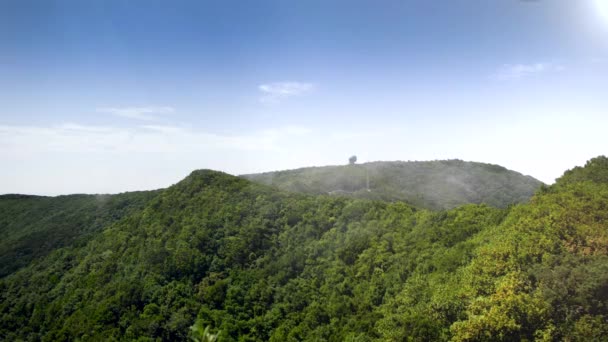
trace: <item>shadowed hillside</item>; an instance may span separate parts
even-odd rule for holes
[[[45,256],[56,248],[84,245],[93,234],[114,222],[142,208],[150,199],[156,195],[157,191],[133,192],[114,195],[74,195],[51,197],[20,195],[0,195],[0,233],[3,237],[0,241],[0,278],[26,265],[37,258]]]
[[[317,167],[244,175],[248,179],[289,191],[316,194],[328,193],[334,195],[344,195],[362,198],[385,200],[401,200],[416,206],[429,209],[447,209],[470,203],[479,204],[483,203],[496,207],[502,208],[511,204],[526,202],[542,183],[535,179],[496,165],[453,160],[443,161],[407,162],[376,162],[354,165]]]

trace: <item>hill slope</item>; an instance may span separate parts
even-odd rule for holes
[[[480,205],[467,205],[447,211],[418,210],[403,203],[287,193],[243,179],[212,171],[196,171],[181,182],[159,193],[142,208],[97,232],[85,245],[55,249],[45,257],[0,280],[0,340],[117,340],[166,341],[187,340],[195,320],[220,332],[220,341],[393,341],[416,340],[450,341],[499,341],[530,340],[601,341],[608,333],[608,159],[600,157],[568,172],[552,186],[542,187],[529,203],[501,209]]]
[[[0,233],[3,237],[0,241],[0,278],[28,264],[37,258],[43,257],[55,249],[75,245],[84,245],[93,234],[137,210],[142,209],[147,201],[156,195],[155,190],[145,192],[133,192],[114,195],[75,195],[51,197],[20,195],[0,195]]]
[[[461,205],[471,203],[479,204],[485,203],[491,206],[502,208],[514,203],[523,203],[529,199],[542,183],[535,179],[496,165],[453,160],[443,161],[407,162],[375,162],[355,165],[316,167],[256,174],[242,175],[247,179],[280,188],[288,191],[315,194],[331,193],[363,198],[386,200],[401,200],[416,206],[429,209],[449,209]],[[367,187],[369,181],[369,192]]]

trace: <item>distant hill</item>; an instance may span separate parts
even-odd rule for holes
[[[264,184],[275,186],[283,190],[314,194],[344,195],[362,198],[385,200],[399,200],[407,202],[415,206],[430,209],[449,209],[468,203],[480,204],[484,203],[494,207],[502,208],[514,203],[526,202],[543,183],[532,177],[526,176],[498,165],[456,160],[442,160],[444,161],[382,162],[375,162],[351,165],[302,168],[300,169],[242,175],[247,179]]]
[[[0,278],[5,276],[26,265],[37,258],[43,257],[58,248],[80,246],[85,244],[94,233],[132,213],[143,208],[148,201],[157,195],[158,191],[145,191],[143,192],[132,192],[113,195],[72,195],[52,197],[11,194],[7,195],[0,195],[0,233],[2,237],[0,241]]]

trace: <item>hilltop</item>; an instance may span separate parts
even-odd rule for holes
[[[242,175],[244,178],[267,185],[271,185],[286,191],[319,194],[343,195],[352,197],[393,201],[400,200],[415,206],[434,210],[447,209],[470,203],[479,204],[484,203],[494,207],[503,208],[511,204],[526,202],[543,183],[530,176],[526,176],[498,165],[454,160],[441,160],[443,161],[382,162],[337,166],[312,167],[281,171]]]

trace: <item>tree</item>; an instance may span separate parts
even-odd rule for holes
[[[356,163],[357,159],[356,155],[354,155],[349,158],[349,163],[350,165],[354,165]]]
[[[203,327],[201,320],[197,320],[194,325],[190,327],[191,333],[191,339],[196,342],[216,342],[219,334],[212,334],[210,331],[210,326]]]

